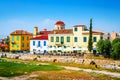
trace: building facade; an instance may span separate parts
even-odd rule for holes
[[[68,52],[79,51],[88,51],[87,46],[88,46],[89,32],[89,31],[85,25],[76,25],[71,28],[73,29],[65,29],[65,25],[64,22],[60,21],[59,21],[55,23],[55,29],[48,34],[48,41],[49,51],[54,51],[52,52],[56,51],[61,52],[65,52],[70,51]],[[103,34],[102,32],[94,31],[92,32],[93,36],[93,49],[97,48],[96,47],[97,41],[98,41],[103,38]]]
[[[10,51],[18,51],[16,52],[25,51],[30,51],[30,39],[32,38],[32,34],[26,31],[22,30],[17,30],[13,32],[10,34]]]
[[[48,50],[48,45],[47,47],[48,41],[48,36],[47,36],[41,35],[43,36],[38,36],[31,39],[30,42],[30,53],[35,54],[42,53],[46,53]]]
[[[116,38],[120,38],[120,33],[112,32],[111,31],[110,38],[111,42],[112,41]]]

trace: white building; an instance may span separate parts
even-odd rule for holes
[[[39,36],[35,37],[30,40],[30,51],[32,54],[35,53],[46,53],[48,50],[48,45],[47,47],[48,41],[48,36],[44,35]]]

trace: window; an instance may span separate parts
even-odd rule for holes
[[[22,43],[22,47],[24,47],[24,43]]]
[[[16,36],[16,40],[18,41],[19,40],[19,36]]]
[[[87,38],[85,37],[83,37],[83,42],[87,42]]]
[[[77,37],[74,37],[74,42],[78,42],[78,41]]]
[[[24,36],[22,36],[22,40],[24,40]]]
[[[35,41],[33,41],[33,46],[35,46]]]
[[[38,47],[40,47],[40,41],[38,41]]]
[[[51,37],[51,42],[54,42],[54,37]]]
[[[12,41],[14,41],[14,36],[12,36]]]
[[[44,41],[44,46],[46,46],[46,41]]]
[[[59,42],[59,37],[56,37],[56,42]]]
[[[16,45],[18,49],[19,45],[19,44]]]
[[[97,38],[95,37],[93,37],[93,42],[97,42]]]
[[[27,43],[27,47],[29,47],[29,43]]]
[[[67,42],[70,42],[70,37],[67,37]]]
[[[75,28],[74,27],[74,31],[77,31],[79,29]]]
[[[61,44],[64,44],[64,37],[61,37]]]
[[[29,37],[27,35],[27,40],[29,40]]]
[[[12,47],[14,47],[14,44],[12,44]]]

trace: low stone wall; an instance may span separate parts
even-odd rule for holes
[[[105,67],[105,65],[112,65],[110,64],[120,65],[120,61],[108,60],[93,59],[87,59],[83,57],[79,57],[69,56],[54,56],[44,55],[46,56],[42,55],[38,56],[37,55],[29,54],[21,54],[23,53],[15,54],[8,53],[4,53],[2,54],[0,54],[0,58],[2,55],[4,55],[8,58],[18,59],[25,60],[33,60],[42,61],[53,62],[57,62],[70,63],[85,64],[90,64],[91,61],[93,61],[98,65]]]

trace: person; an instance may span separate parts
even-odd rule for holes
[[[83,58],[82,64],[83,64],[85,60]]]

